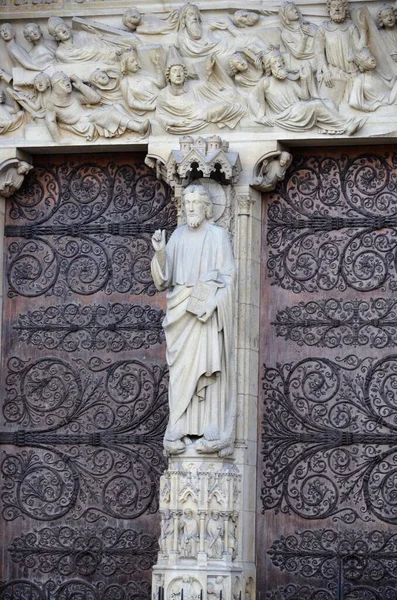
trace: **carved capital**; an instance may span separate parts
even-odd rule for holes
[[[0,196],[7,198],[11,196],[20,189],[24,181],[25,176],[33,167],[33,165],[26,161],[15,158],[10,158],[0,164]]]
[[[255,198],[252,197],[251,194],[238,194],[237,198],[239,209],[238,215],[241,216],[249,216],[251,212],[251,207],[255,202]]]

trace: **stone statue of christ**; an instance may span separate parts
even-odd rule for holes
[[[159,291],[167,290],[167,310],[163,325],[165,331],[167,347],[167,362],[170,374],[169,395],[170,417],[164,440],[165,449],[170,454],[183,453],[187,445],[194,443],[197,452],[218,452],[221,457],[232,453],[235,434],[236,399],[233,376],[233,321],[236,269],[229,236],[225,229],[214,224],[212,220],[212,202],[206,189],[200,184],[192,184],[184,190],[183,205],[187,224],[177,227],[166,246],[165,231],[157,230],[151,238],[155,252],[151,266],[154,283]]]

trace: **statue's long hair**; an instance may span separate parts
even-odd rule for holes
[[[211,221],[213,216],[213,204],[209,193],[205,187],[201,184],[197,183],[193,183],[183,190],[182,195],[182,202],[184,206],[185,196],[192,191],[197,191],[202,198],[205,205],[205,215],[207,220]]]

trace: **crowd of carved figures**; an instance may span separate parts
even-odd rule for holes
[[[119,22],[111,26],[98,21],[74,17],[71,21],[52,15],[46,23],[29,22],[17,31],[12,24],[4,22],[0,25],[0,36],[3,42],[3,68],[0,72],[0,133],[24,136],[23,126],[44,126],[48,139],[61,140],[68,131],[94,142],[98,137],[113,138],[126,133],[138,139],[148,135],[152,123],[172,134],[184,134],[197,131],[211,124],[234,129],[241,121],[255,123],[267,129],[277,127],[294,132],[317,129],[322,133],[351,135],[363,127],[369,113],[397,103],[397,33],[396,10],[391,3],[369,10],[366,6],[350,9],[346,0],[327,0],[328,17],[321,25],[307,21],[295,3],[288,0],[281,4],[278,15],[278,26],[274,28],[275,18],[264,11],[235,10],[234,14],[217,17],[205,16],[198,6],[189,3],[164,15],[143,14],[134,7],[126,9]]]

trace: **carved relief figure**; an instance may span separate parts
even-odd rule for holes
[[[232,555],[232,559],[235,560],[237,556],[238,552],[238,541],[237,537],[238,517],[238,513],[234,510],[229,517],[228,541],[229,546],[229,550]]]
[[[0,27],[0,36],[4,41],[8,53],[14,66],[36,71],[42,70],[42,66],[36,63],[33,58],[31,58],[27,50],[26,50],[16,42],[16,32],[14,27],[9,23],[3,23]]]
[[[214,57],[207,57],[207,81],[201,82],[187,81],[188,77],[187,68],[175,48],[171,48],[169,54],[166,75],[167,87],[161,91],[158,97],[156,115],[160,123],[169,133],[182,134],[198,131],[210,123],[217,123],[219,127],[227,126],[230,128],[234,128],[246,112],[246,107],[240,102],[236,101],[236,92],[233,88],[221,90],[217,84],[222,75],[215,72],[217,65]],[[214,82],[211,80],[214,74]]]
[[[26,175],[34,166],[25,161],[14,160],[9,162],[11,163],[5,170],[0,173],[0,195],[4,197],[10,197],[18,190],[19,190],[23,183]]]
[[[149,121],[140,124],[132,119],[130,115],[120,110],[118,106],[106,107],[90,110],[83,107],[83,105],[100,103],[101,97],[97,92],[85,84],[76,76],[69,77],[61,72],[53,75],[51,80],[52,86],[52,91],[47,103],[47,109],[45,118],[46,124],[52,136],[56,141],[60,141],[60,132],[59,128],[67,130],[84,137],[89,141],[96,139],[100,136],[109,138],[119,136],[127,130],[136,132],[143,135],[148,131]]]
[[[212,578],[208,580],[207,587],[207,600],[227,600],[226,598],[224,584],[224,578],[221,576],[219,576],[214,579]]]
[[[263,75],[262,56],[258,56],[252,53],[248,50],[241,50],[243,51],[234,53],[231,58],[229,64],[230,73],[236,84],[246,90],[256,85]]]
[[[154,51],[150,54],[150,58],[155,68],[156,74],[155,78],[146,72],[140,71],[141,68],[138,59],[137,53],[133,50],[123,58],[121,65],[121,70],[123,77],[121,81],[121,91],[127,106],[135,113],[139,115],[145,114],[146,112],[155,110],[157,98],[161,89],[165,87],[166,82],[163,70],[161,64],[161,58],[158,51]]]
[[[181,535],[180,542],[181,555],[187,558],[194,558],[197,556],[199,539],[198,523],[196,518],[195,518],[191,509],[185,509],[180,522]]]
[[[152,239],[155,255],[152,261],[152,276],[158,290],[167,290],[167,313],[163,323],[167,345],[167,361],[170,373],[169,396],[170,417],[164,440],[165,449],[172,454],[181,453],[196,437],[196,451],[219,452],[221,456],[233,452],[235,409],[235,397],[231,349],[233,336],[233,313],[236,270],[231,246],[227,232],[212,222],[212,201],[204,187],[193,183],[183,191],[183,209],[186,216],[186,225],[179,226],[172,235],[166,247],[165,232],[156,231]]]
[[[9,93],[18,103],[21,106],[31,115],[33,119],[44,119],[47,105],[51,92],[51,78],[45,73],[38,73],[33,80],[34,94],[30,94],[20,91],[10,89]]]
[[[55,62],[55,47],[53,47],[49,41],[44,39],[40,26],[35,23],[27,23],[24,28],[23,33],[24,37],[31,45],[29,52],[30,59],[37,67],[43,70]]]
[[[315,59],[314,39],[318,28],[313,24],[303,20],[302,14],[293,1],[284,1],[280,7],[279,14],[281,29],[281,39],[286,49],[290,56],[290,67],[300,67],[303,63],[310,64],[313,68],[315,65]]]
[[[174,528],[173,515],[171,510],[166,509],[163,515],[161,536],[160,537],[159,544],[163,554],[168,556],[172,550],[172,544],[173,540]]]
[[[6,94],[4,90],[0,90],[0,134],[4,134],[8,132],[14,131],[20,127],[24,122],[24,112],[20,110],[17,104],[15,103],[12,105],[7,104],[6,99]]]
[[[170,596],[171,600],[199,600],[201,596],[201,587],[196,579],[188,575],[184,575],[184,576],[177,579],[170,583]]]
[[[119,103],[124,105],[124,97],[121,88],[121,83],[122,75],[119,69],[108,67],[109,68],[97,69],[90,74],[89,81],[90,85],[100,94],[102,103],[105,104],[110,104]]]
[[[349,18],[348,2],[344,0],[327,0],[327,7],[330,19],[322,24],[318,32],[316,45],[318,52],[318,78],[323,81],[328,91],[329,97],[338,105],[343,99],[347,100],[352,88],[352,82],[358,70],[353,57],[364,47],[368,45],[364,29],[360,32]]]
[[[115,43],[106,40],[96,34],[80,31],[73,31],[71,27],[60,17],[50,17],[48,21],[48,30],[50,34],[59,43],[55,53],[58,61],[67,63],[91,61],[102,62],[106,64],[113,64],[119,60],[124,50],[117,47]]]
[[[381,37],[385,45],[387,50],[394,61],[397,61],[397,21],[394,6],[385,4],[378,9],[377,16],[378,24],[380,29]]]
[[[395,76],[389,80],[385,79],[377,70],[377,63],[375,58],[366,47],[360,53],[356,54],[355,61],[360,71],[353,84],[353,88],[349,100],[349,104],[354,108],[367,112],[372,112],[382,106],[390,105],[395,103],[397,99],[397,84]]]
[[[243,46],[249,46],[252,51],[259,50],[265,50],[265,44],[260,38],[252,35],[246,35],[244,31],[239,32],[230,20],[221,22],[213,21],[208,25],[204,23],[198,6],[193,4],[188,3],[183,6],[179,12],[177,45],[182,55],[191,58],[207,56],[211,54],[224,54],[228,55],[239,50]],[[223,38],[215,37],[213,30],[223,31]]]
[[[272,156],[267,158],[263,161],[258,174],[252,185],[254,188],[264,192],[268,192],[274,190],[278,182],[283,180],[286,172],[292,161],[292,155],[287,152],[275,152]]]
[[[291,131],[309,130],[317,126],[322,133],[338,134],[345,133],[350,136],[365,123],[357,119],[349,119],[342,116],[335,110],[331,109],[320,99],[311,97],[310,89],[311,85],[309,74],[302,69],[300,75],[300,81],[293,80],[289,74],[279,50],[275,49],[269,52],[266,57],[267,75],[258,85],[250,96],[250,107],[257,121],[269,126],[275,125]]]
[[[220,513],[216,510],[212,510],[209,517],[207,524],[207,545],[206,545],[208,556],[211,558],[222,558],[223,545],[224,525]]]
[[[147,35],[156,34],[165,34],[175,29],[177,24],[179,15],[178,10],[173,11],[164,19],[151,15],[142,15],[136,7],[130,7],[125,10],[122,17],[123,25],[129,30],[135,33]]]

